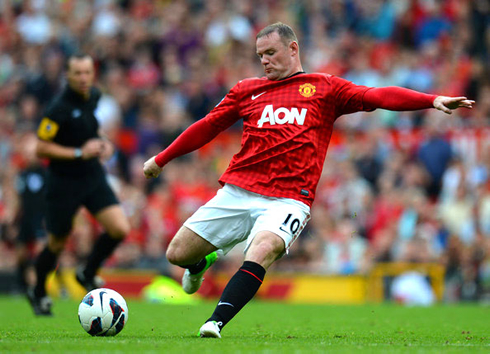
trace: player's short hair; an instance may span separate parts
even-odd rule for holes
[[[256,39],[267,36],[275,32],[277,33],[285,45],[287,45],[293,41],[298,42],[297,36],[296,35],[291,27],[281,22],[276,22],[276,23],[269,25],[261,30],[256,36]]]
[[[68,56],[65,61],[65,71],[68,71],[70,68],[70,64],[72,59],[81,59],[88,58],[92,59],[92,58],[89,54],[81,52],[77,52]]]

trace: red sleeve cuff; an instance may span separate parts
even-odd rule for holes
[[[167,159],[165,157],[165,151],[167,150],[165,150],[161,152],[155,157],[155,163],[161,168],[167,163],[168,163]]]

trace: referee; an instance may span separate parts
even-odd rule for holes
[[[66,69],[67,88],[49,104],[38,129],[37,156],[49,159],[46,190],[46,223],[48,234],[48,241],[44,249],[36,259],[35,268],[37,278],[35,286],[27,291],[28,298],[36,315],[51,315],[51,301],[46,292],[45,284],[48,273],[55,269],[58,257],[64,247],[72,229],[72,220],[81,206],[85,206],[103,227],[105,231],[96,241],[84,267],[78,267],[76,274],[77,279],[88,291],[103,285],[102,280],[96,276],[97,270],[129,232],[130,226],[114,193],[107,182],[105,173],[100,161],[111,156],[113,152],[113,145],[99,135],[99,125],[94,113],[101,95],[100,91],[93,87],[95,74],[93,58],[85,54],[79,54],[68,57]]]

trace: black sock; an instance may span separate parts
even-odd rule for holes
[[[122,240],[123,239],[117,239],[110,237],[108,233],[103,233],[105,234],[100,235],[98,239],[93,246],[91,254],[88,257],[86,266],[84,270],[84,275],[89,279],[93,278],[102,264],[112,253]]]
[[[229,281],[224,290],[217,306],[213,314],[207,321],[214,321],[221,322],[221,328],[225,325],[251,300],[258,290],[261,285],[265,275],[266,271],[262,266],[257,263],[249,261],[245,261],[242,266]]]
[[[46,289],[45,285],[47,276],[51,271],[55,269],[57,261],[58,255],[54,253],[46,246],[36,259],[35,266],[36,276],[37,278],[35,287],[34,292],[37,297],[44,297],[46,294]]]
[[[205,258],[201,259],[198,263],[191,265],[186,265],[181,267],[184,268],[189,269],[190,273],[193,274],[197,274],[202,271],[205,267],[207,263],[207,262]]]

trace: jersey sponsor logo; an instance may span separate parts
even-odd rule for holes
[[[43,140],[52,140],[56,135],[59,129],[59,124],[54,121],[48,118],[49,117],[44,117],[41,121],[37,133],[39,138]]]
[[[308,98],[314,95],[316,91],[316,87],[313,85],[309,83],[304,83],[306,84],[300,85],[299,89],[299,93],[303,96]]]
[[[280,125],[288,123],[293,125],[295,122],[299,125],[303,125],[306,117],[307,109],[303,107],[300,112],[298,108],[294,107],[290,110],[284,107],[280,107],[274,110],[273,105],[267,105],[264,109],[261,116],[260,120],[258,122],[258,127],[262,127],[264,123],[268,123],[271,125],[280,124]]]
[[[266,93],[266,91],[263,92],[257,95],[252,95],[251,98],[253,100],[257,99],[257,98]]]

